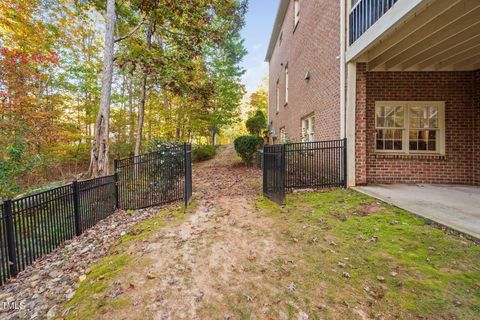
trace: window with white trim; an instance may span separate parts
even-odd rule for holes
[[[294,29],[297,26],[300,18],[300,0],[295,0],[294,3]]]
[[[288,63],[285,67],[285,104],[288,104],[289,96],[289,78],[288,67]]]
[[[286,143],[286,132],[284,127],[282,127],[281,129],[280,127],[279,133],[280,139],[280,143],[282,144]]]
[[[445,127],[444,123],[445,109],[443,102],[390,102],[376,102],[375,113],[376,140],[375,145],[376,151],[381,152],[406,153],[424,153],[445,154]]]
[[[311,115],[307,117],[302,119],[302,142],[313,142],[314,140],[315,124],[315,120],[314,115]]]
[[[278,113],[280,109],[280,93],[279,80],[277,80],[276,85],[276,112]]]

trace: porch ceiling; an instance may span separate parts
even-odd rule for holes
[[[475,70],[480,68],[480,0],[432,0],[418,12],[391,30],[387,31],[375,44],[360,57],[359,61],[368,62],[368,70],[373,71],[452,71]]]

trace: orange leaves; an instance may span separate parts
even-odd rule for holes
[[[47,54],[37,53],[26,53],[21,51],[9,49],[5,47],[1,47],[0,51],[2,66],[6,66],[8,64],[22,64],[34,66],[42,66],[57,65],[59,61],[59,58],[56,52],[52,51],[47,52]]]

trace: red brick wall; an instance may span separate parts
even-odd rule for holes
[[[357,69],[357,152],[357,183],[437,183],[470,184],[478,183],[474,178],[478,165],[474,160],[475,137],[474,96],[475,85],[473,72],[364,72],[365,64],[358,64]],[[445,139],[446,153],[445,157],[431,156],[406,156],[394,157],[375,153],[375,101],[445,101]]]
[[[474,75],[474,110],[476,123],[474,128],[475,134],[474,162],[475,170],[475,184],[480,186],[480,70],[477,70]]]
[[[366,81],[367,73],[365,64],[357,64],[356,96],[356,106],[355,110],[356,116],[356,146],[355,155],[356,177],[356,184],[361,185],[367,183],[367,132],[366,121],[367,117],[366,112],[367,112],[366,105]]]
[[[269,106],[269,118],[276,130],[278,136],[280,128],[285,127],[287,137],[295,141],[301,140],[301,119],[309,114],[315,113],[315,136],[316,140],[335,139],[340,138],[340,112],[339,89],[340,84],[339,63],[339,4],[339,0],[301,0],[301,13],[299,23],[294,32],[294,14],[293,1],[290,2],[282,27],[283,37],[281,45],[278,40],[270,61],[269,82],[270,97]],[[287,63],[289,72],[289,101],[285,107],[285,85],[284,68]],[[276,85],[279,79],[280,93],[280,112],[276,114]],[[304,77],[306,72],[310,72],[310,81],[305,81]]]

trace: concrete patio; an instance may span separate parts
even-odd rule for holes
[[[415,185],[393,184],[391,185],[371,185],[358,187],[354,188],[358,191],[416,214],[474,237],[480,240],[480,187],[452,185]]]

